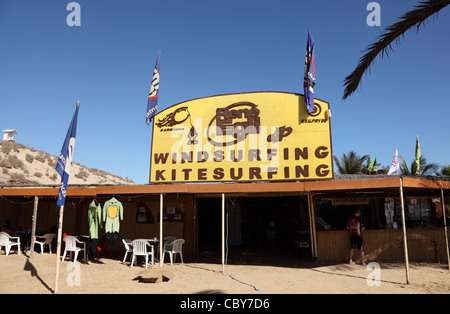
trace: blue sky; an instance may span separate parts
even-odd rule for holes
[[[315,63],[317,72],[316,97],[329,102],[331,106],[333,153],[339,157],[351,150],[374,157],[383,165],[391,164],[396,147],[409,164],[414,159],[415,139],[419,136],[422,154],[431,162],[443,165],[450,165],[450,129],[448,121],[450,115],[449,52],[450,6],[441,11],[437,19],[432,19],[417,32],[410,30],[388,58],[378,58],[356,93],[343,102],[343,80],[356,66],[363,50],[400,16],[414,7],[416,0],[378,1],[381,8],[381,27],[369,27],[366,22],[368,1],[356,0],[339,1],[265,0],[167,0],[163,1],[141,0],[120,1],[78,0],[81,10],[81,27],[69,27],[66,22],[68,0],[25,1],[21,0],[0,0],[0,130],[14,128],[19,132],[16,141],[58,156],[77,101],[81,101],[74,161],[91,168],[96,168],[129,178],[140,184],[148,183],[151,136],[151,128],[145,125],[146,102],[157,54],[161,50],[161,71],[159,97],[159,110],[189,99],[227,93],[258,91],[281,91],[302,93],[304,58],[308,28],[315,41]]]

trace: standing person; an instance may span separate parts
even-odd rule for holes
[[[360,250],[361,257],[361,261],[362,265],[365,265],[364,258],[364,248],[363,244],[362,231],[364,231],[364,227],[360,218],[360,210],[355,210],[352,217],[349,218],[347,222],[347,228],[350,232],[350,257],[349,264],[355,264],[353,261],[353,254],[355,249]]]

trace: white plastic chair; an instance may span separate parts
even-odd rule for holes
[[[74,262],[76,262],[78,255],[78,254],[82,249],[86,257],[85,246],[85,242],[79,241],[76,237],[67,235],[63,239],[65,243],[65,248],[62,260],[62,262],[64,262],[67,252],[70,252],[70,254],[75,253],[74,260]],[[83,244],[83,248],[78,247],[76,243],[80,243]]]
[[[42,236],[36,236],[35,239],[35,244],[39,244],[41,248],[41,254],[43,254],[44,249],[47,244],[49,248],[49,253],[52,254],[52,250],[51,245],[53,241],[53,240],[56,236],[57,235],[53,233],[49,233]],[[44,239],[44,241],[38,241],[38,238]]]
[[[123,244],[124,242],[125,250],[126,250],[124,258],[122,263],[125,263],[126,258],[128,254],[129,253],[133,253],[132,241],[129,239],[122,239]]]
[[[168,236],[163,238],[163,251],[167,249],[167,250],[171,250],[172,246],[169,246],[173,243],[172,242],[176,240],[176,237],[172,236]],[[157,250],[159,258],[160,258],[159,254],[159,250]]]
[[[174,258],[176,261],[176,253],[180,254],[181,263],[183,263],[183,256],[182,251],[185,240],[183,239],[176,239],[170,244],[168,244],[164,246],[163,259],[163,264],[165,257],[165,253],[169,253],[171,265],[173,265]],[[175,255],[175,258],[172,256]]]
[[[133,254],[131,264],[132,268],[135,261],[135,256],[145,256],[146,265],[146,269],[147,269],[148,263],[148,256],[151,255],[151,265],[154,265],[154,249],[153,245],[150,245],[147,240],[141,239],[137,239],[132,241],[133,250]],[[147,252],[147,246],[151,247],[151,252]]]
[[[168,237],[164,237],[164,244],[171,244],[175,239],[176,241],[176,237],[172,236],[166,236]]]
[[[18,254],[21,255],[20,248],[20,238],[18,237],[12,237],[8,234],[4,232],[0,232],[0,247],[5,247],[6,256],[8,256],[11,248],[16,245]]]

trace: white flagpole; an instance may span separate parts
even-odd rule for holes
[[[60,260],[61,250],[62,230],[63,218],[64,206],[63,204],[60,208],[59,218],[58,225],[57,244],[56,257],[56,272],[55,279],[54,294],[57,294],[58,292],[59,270],[61,261]]]
[[[60,207],[59,219],[57,227],[58,227],[57,241],[56,264],[54,294],[57,294],[59,289],[58,280],[59,282],[59,270],[61,261],[60,260],[61,251],[62,231],[63,219],[64,209],[64,205],[66,194],[65,196],[66,190],[64,194],[64,201]],[[62,188],[68,188],[63,186],[63,182],[64,174],[65,172],[67,175],[67,180],[70,173],[70,169],[72,161],[73,155],[73,149],[70,157],[70,151],[69,153],[68,160],[64,161],[64,166],[61,173],[60,172],[61,178],[61,182],[60,193]],[[77,118],[78,114],[78,110],[80,105],[80,101],[77,101],[77,108],[74,115],[68,132],[66,136],[66,141],[68,140],[67,136],[69,136],[69,132],[73,132],[72,126],[73,128],[74,126],[76,131],[76,122],[75,118]],[[65,156],[68,152],[61,152]],[[73,126],[72,123],[75,121],[75,124]],[[59,170],[57,165],[57,172]],[[69,146],[70,149],[70,143]],[[64,150],[64,144],[63,147]],[[57,203],[58,206],[58,200]]]

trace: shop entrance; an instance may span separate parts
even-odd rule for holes
[[[226,196],[225,211],[226,255],[229,263],[266,263],[271,264],[285,257],[298,260],[300,258],[309,259],[311,255],[308,208],[306,196],[248,196],[244,197],[236,196]],[[221,256],[222,201],[220,197],[210,198],[201,198],[197,197],[198,219],[198,260],[208,260],[212,262],[220,262]]]

